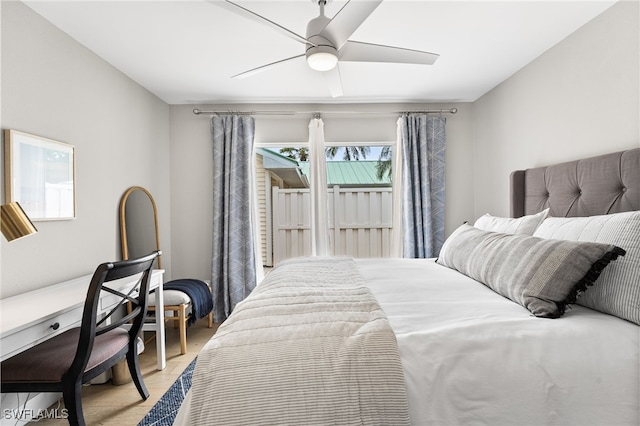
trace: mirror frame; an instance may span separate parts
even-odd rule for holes
[[[133,186],[127,189],[121,198],[119,207],[120,225],[122,256],[123,260],[128,260],[129,258],[127,237],[125,212],[126,208],[126,202],[131,193],[139,190],[144,192],[148,197],[151,203],[153,211],[156,245],[156,249],[160,250],[159,228],[158,221],[157,207],[154,199],[150,192],[146,188],[139,186]],[[161,270],[161,256],[157,256],[157,267]]]

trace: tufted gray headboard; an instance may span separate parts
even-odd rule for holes
[[[640,210],[640,148],[548,166],[515,171],[510,175],[511,193],[511,217],[517,217],[535,213],[550,207],[550,216],[561,217],[592,216],[635,210]]]

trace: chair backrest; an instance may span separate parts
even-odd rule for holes
[[[82,374],[87,366],[94,343],[95,337],[128,323],[132,322],[129,331],[129,341],[135,340],[139,333],[144,321],[147,311],[147,302],[151,272],[154,261],[160,254],[159,250],[140,258],[115,262],[109,262],[101,264],[97,267],[92,277],[86,297],[80,329],[80,335],[76,354],[69,370],[69,374]],[[99,320],[97,314],[101,291],[106,291],[120,298],[111,310]],[[124,293],[104,285],[109,282],[138,275],[137,284]],[[133,306],[131,312],[122,317],[114,316],[115,313],[122,313],[123,308],[129,301]]]

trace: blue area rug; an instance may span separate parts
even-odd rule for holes
[[[176,381],[152,408],[139,423],[138,426],[172,426],[179,409],[184,399],[187,392],[191,386],[193,372],[196,362],[197,357],[188,366]]]

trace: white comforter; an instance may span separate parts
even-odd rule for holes
[[[504,298],[481,284],[430,260],[406,259],[357,259],[356,264],[387,316],[396,336],[404,372],[412,425],[489,425],[493,426],[584,425],[640,425],[640,327],[632,323],[576,305],[561,319],[534,318],[525,308]],[[189,425],[188,415],[193,406],[186,399],[175,425]]]
[[[430,260],[404,259],[375,260],[356,260],[362,274],[387,315],[396,335],[405,374],[412,425],[600,425],[615,426],[640,424],[640,327],[632,323],[576,305],[561,319],[534,318],[525,308],[504,298],[481,284]]]

